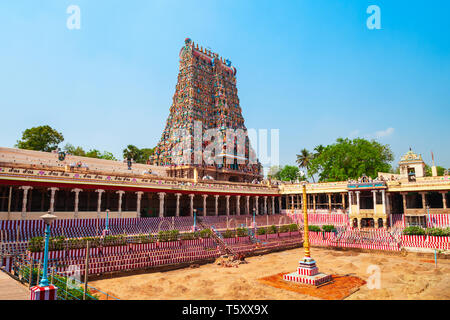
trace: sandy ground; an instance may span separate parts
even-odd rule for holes
[[[112,294],[121,299],[136,299],[140,300],[151,299],[183,299],[230,300],[250,299],[289,300],[318,299],[309,296],[276,288],[259,283],[256,279],[282,272],[293,272],[304,252],[302,248],[288,250],[255,257],[247,258],[248,264],[243,264],[236,268],[225,268],[212,264],[203,265],[197,268],[188,268],[171,271],[144,274],[121,277],[90,282],[90,285]],[[359,253],[349,251],[345,252],[316,248],[312,248],[311,252],[312,256],[317,262],[320,271],[337,275],[350,274],[361,278],[369,283],[374,283],[369,277],[368,268],[371,264],[378,266],[380,271],[380,289],[371,289],[366,284],[346,299],[450,299],[450,260],[439,260],[437,269],[429,258],[407,256],[403,257],[377,253]]]
[[[0,300],[30,300],[30,292],[28,288],[12,278],[4,272],[0,270]]]

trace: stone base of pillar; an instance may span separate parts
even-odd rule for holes
[[[2,268],[6,271],[10,273],[12,272],[12,262],[13,260],[12,255],[3,255],[0,259],[0,268]]]
[[[58,288],[52,285],[51,285],[43,287],[39,286],[33,286],[30,290],[30,300],[57,300],[57,292]]]
[[[294,282],[316,286],[321,285],[328,282],[332,280],[332,275],[327,275],[323,273],[319,273],[318,269],[314,260],[310,258],[303,258],[305,259],[299,262],[299,266],[295,272],[283,275],[283,279],[286,281]]]

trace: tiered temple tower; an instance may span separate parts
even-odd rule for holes
[[[223,180],[241,182],[251,182],[255,180],[261,180],[261,165],[256,158],[254,150],[251,148],[239,103],[236,85],[236,69],[229,60],[225,60],[217,54],[196,45],[188,37],[180,52],[180,66],[176,88],[165,129],[150,161],[151,163],[167,167],[168,175],[173,177],[198,178],[212,178],[216,180]],[[213,142],[214,138],[208,139],[203,135],[209,129],[215,129],[222,134],[215,137],[222,137],[221,151],[214,150],[212,154],[216,160],[221,157],[221,161],[217,161],[213,164],[207,163],[202,155],[208,145]],[[245,143],[238,143],[238,137],[229,138],[234,140],[233,147],[227,147],[227,141],[226,132],[230,130],[244,132]],[[190,157],[186,157],[186,150],[191,150]]]

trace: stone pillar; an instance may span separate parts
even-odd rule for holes
[[[421,194],[422,202],[422,207],[424,210],[425,214],[427,214],[426,205],[426,192],[419,192],[420,196]]]
[[[389,222],[391,229],[392,227],[392,222],[393,224],[392,217],[392,201],[391,194],[389,193],[385,193],[386,199],[386,213],[388,217],[389,215]]]
[[[203,216],[206,216],[206,209],[207,211],[206,204],[206,200],[208,196],[207,194],[204,194],[202,195],[203,199]]]
[[[194,210],[193,205],[194,207],[193,202],[193,201],[195,194],[189,194],[190,200],[190,216],[193,216],[193,208]]]
[[[345,207],[345,193],[341,193],[341,201],[342,205],[342,209],[344,212],[346,208]]]
[[[350,190],[348,193],[349,210],[349,214],[353,213],[352,212],[352,193]]]
[[[70,190],[73,192],[75,192],[75,196],[74,211],[74,219],[78,219],[79,200],[79,193],[83,190],[78,188],[77,188]]]
[[[332,198],[331,200],[332,194],[327,194],[328,198],[328,205],[329,213],[333,212],[332,211]]]
[[[23,198],[21,216],[21,220],[25,220],[26,218],[27,207],[28,191],[32,189],[32,187],[30,186],[22,186],[19,188],[23,190]]]
[[[159,217],[164,217],[164,202],[166,193],[164,192],[160,192],[158,193],[159,199],[159,205],[160,203],[159,210]]]
[[[32,202],[33,192],[31,188],[30,191],[28,194],[27,207],[27,211],[29,211],[30,213],[31,209]],[[67,201],[65,203],[67,206]],[[64,210],[67,211],[67,209]]]
[[[294,202],[294,195],[291,195],[291,209],[295,209]]]
[[[446,197],[447,191],[443,191],[445,192],[440,192],[442,196],[443,208],[445,211],[447,208],[447,201]]]
[[[313,194],[313,212],[316,213],[316,194]]]
[[[97,219],[101,218],[100,217],[101,209],[101,201],[102,193],[105,192],[103,189],[98,189],[94,191],[98,192],[98,196],[97,209]]]
[[[119,194],[118,205],[118,216],[121,217],[122,217],[122,197],[125,192],[125,191],[120,190],[115,192],[118,194]]]
[[[257,215],[259,214],[259,210],[258,205],[259,196],[255,196],[255,207],[256,211],[255,214]],[[292,198],[293,200],[293,197]]]
[[[359,217],[360,211],[360,191],[355,191],[357,200],[357,214]],[[359,220],[359,225],[360,223],[360,218]]]
[[[226,196],[226,214],[228,217],[230,213],[229,210],[229,203],[230,195],[226,195],[225,198]]]
[[[375,190],[371,190],[371,191],[373,194],[373,200],[374,214],[376,214],[377,213],[376,208],[376,193],[379,191]]]
[[[214,195],[215,199],[215,216],[218,216],[218,201],[219,195]]]
[[[268,215],[267,214],[268,212],[267,211],[267,196],[264,196],[264,214]]]
[[[179,206],[180,198],[182,194],[181,193],[177,193],[175,194],[176,196],[176,216],[179,217],[180,215],[180,208]]]
[[[386,195],[385,190],[383,190],[381,191],[382,195],[382,199],[383,211],[383,215],[385,215],[385,217],[387,212],[386,207]]]
[[[250,213],[250,205],[249,200],[250,202],[250,196],[246,196],[246,215],[249,215]]]
[[[403,202],[403,206],[404,214],[408,213],[407,212],[407,197],[406,199],[407,193],[401,193]]]
[[[282,207],[282,201],[281,196],[278,197],[279,207],[279,213],[281,213]]]
[[[389,214],[391,214],[392,209],[391,206],[391,197],[390,193],[386,193],[385,191],[386,211],[386,213]]]
[[[136,191],[137,199],[137,218],[140,218],[141,216],[141,198],[143,194],[143,192],[142,191],[138,191],[137,193]]]
[[[54,187],[48,189],[51,190],[50,207],[50,211],[53,215],[54,210],[55,194],[55,192],[59,190],[58,188]]]
[[[271,207],[272,211],[272,215],[276,214],[275,213],[275,198],[276,197],[272,196],[272,209]]]
[[[240,215],[240,195],[237,195],[236,198],[236,214],[239,215]]]

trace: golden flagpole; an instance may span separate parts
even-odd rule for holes
[[[310,258],[310,250],[309,237],[308,222],[307,205],[307,201],[306,186],[306,182],[302,182],[303,190],[303,204],[304,224],[304,240],[303,244],[305,251],[305,256],[306,258]]]

